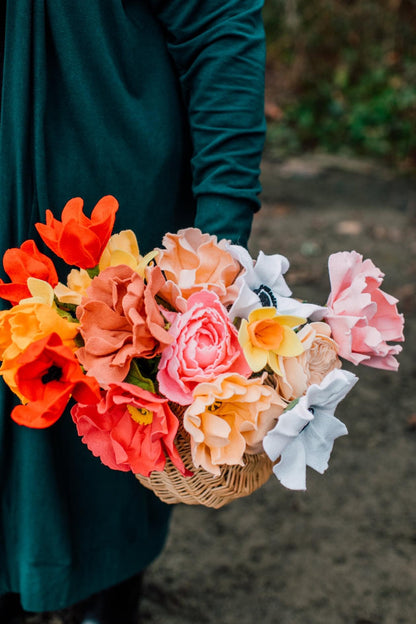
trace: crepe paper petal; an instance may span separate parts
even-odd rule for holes
[[[22,244],[20,248],[12,248],[7,250],[3,257],[3,262],[4,268],[12,283],[7,284],[0,280],[0,297],[10,301],[14,305],[20,302],[22,299],[30,297],[30,292],[27,285],[27,280],[32,277],[47,282],[53,287],[58,283],[57,273],[52,260],[40,252],[33,240],[27,240]]]
[[[218,376],[211,381],[198,384],[193,391],[193,401],[185,411],[183,419],[184,428],[190,434],[192,458],[195,466],[202,467],[213,474],[220,474],[220,465],[244,465],[243,455],[263,452],[261,442],[266,432],[270,430],[284,409],[286,405],[273,388],[264,384],[265,376],[248,379],[239,374],[229,373]]]
[[[326,413],[322,412],[311,424],[312,425],[307,427],[298,435],[302,440],[306,453],[306,464],[322,475],[328,467],[328,460],[333,447],[334,440],[349,433],[346,426],[338,419]]]
[[[276,374],[280,374],[280,367],[276,356],[294,357],[302,353],[304,348],[300,339],[292,328],[306,322],[305,318],[278,315],[275,308],[265,307],[253,310],[250,314],[248,320],[242,319],[238,335],[245,357],[253,372],[258,372],[265,368],[267,361]]]
[[[42,280],[33,277],[27,279],[27,284],[31,297],[27,299],[21,300],[22,304],[23,302],[32,300],[41,303],[45,304],[51,307],[54,305],[54,290],[50,284]]]
[[[84,442],[95,456],[100,458],[103,463],[114,470],[131,471],[148,477],[153,471],[162,471],[166,464],[166,456],[170,458],[177,469],[186,477],[191,474],[184,466],[174,443],[179,421],[170,408],[167,400],[137,386],[124,382],[109,385],[100,402],[94,405],[78,403],[72,408],[71,413],[79,434]],[[140,412],[146,412],[146,418],[140,418]]]
[[[163,239],[163,248],[159,249],[156,263],[163,271],[167,281],[160,294],[163,300],[176,310],[183,312],[187,310],[186,302],[192,294],[206,290],[216,293],[224,307],[230,305],[234,300],[238,292],[235,281],[242,270],[241,264],[234,258],[228,250],[229,245],[226,240],[218,240],[216,236],[203,233],[197,228],[186,228],[174,234],[168,232]]]
[[[255,263],[245,249],[235,245],[230,245],[229,250],[245,269],[244,273],[239,276],[236,281],[239,290],[238,295],[230,309],[229,314],[232,321],[236,318],[248,319],[250,312],[259,307],[274,307],[278,314],[307,318],[312,317],[317,320],[322,318],[325,308],[312,304],[305,303],[290,297],[291,292],[283,276],[289,268],[289,260],[280,254],[265,255],[261,250]]]
[[[12,419],[19,424],[32,428],[46,428],[55,423],[61,416],[71,396],[77,401],[93,403],[100,399],[100,390],[98,384],[94,378],[85,376],[71,349],[65,346],[57,333],[53,334],[34,342],[17,358],[15,380],[16,386],[27,402],[14,408],[11,415]]]
[[[160,392],[174,402],[184,405],[192,403],[192,392],[199,383],[212,380],[219,375],[230,372],[249,377],[252,372],[240,345],[237,331],[230,321],[225,308],[216,294],[208,290],[203,290],[191,295],[186,303],[188,309],[182,314],[177,314],[169,330],[172,341],[162,352],[157,378]]]
[[[156,299],[159,290],[164,281],[160,268],[155,266],[146,269],[146,281],[125,264],[105,269],[93,280],[77,310],[77,316],[80,322],[80,330],[85,345],[78,350],[77,355],[82,365],[102,384],[123,381],[128,374],[131,360],[137,358],[151,359],[161,353],[165,347],[171,343],[173,338],[165,329],[165,320]]]
[[[297,437],[286,449],[280,460],[273,468],[273,472],[283,486],[289,489],[296,490],[306,490],[306,459],[305,446]]]
[[[42,239],[49,248],[69,265],[74,265],[80,268],[89,269],[96,267],[111,235],[115,220],[115,214],[118,209],[118,202],[113,196],[105,196],[97,203],[91,214],[91,218],[87,218],[83,212],[83,200],[79,198],[73,198],[66,204],[62,212],[62,221],[55,219],[51,211],[46,210],[46,224],[38,223],[34,225]]]
[[[356,376],[349,372],[336,369],[329,373],[319,385],[314,384],[309,387],[305,395],[293,403],[280,417],[274,429],[268,432],[263,441],[263,448],[271,460],[276,461],[280,456],[280,461],[273,468],[274,473],[284,486],[290,489],[306,489],[306,465],[322,474],[326,470],[335,439],[348,433],[347,429],[343,423],[333,416],[336,407],[358,380]]]
[[[268,433],[263,441],[263,447],[266,453],[273,462],[277,460],[282,454],[284,450],[289,444],[294,439],[298,437],[300,432],[313,420],[313,415],[306,406],[305,402],[298,402],[295,406],[283,412],[274,428]]]
[[[357,365],[361,363],[367,366],[392,370],[398,370],[398,363],[395,357],[401,350],[400,345],[390,345],[389,341],[404,341],[403,331],[404,323],[403,315],[397,312],[397,299],[379,289],[385,276],[373,263],[370,259],[363,260],[362,256],[355,251],[332,254],[329,259],[328,266],[331,285],[331,291],[327,304],[327,308],[324,318],[331,328],[333,337],[338,345],[340,357],[350,361]]]

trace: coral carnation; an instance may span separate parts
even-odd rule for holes
[[[147,268],[147,285],[137,273],[127,266],[121,265],[103,270],[92,282],[82,303],[77,309],[77,315],[81,325],[81,333],[86,345],[77,352],[80,363],[102,384],[123,381],[128,373],[131,360],[135,357],[151,358],[159,354],[165,346],[172,342],[172,337],[164,330],[165,321],[155,300],[155,296],[164,282],[160,269],[155,267]]]
[[[79,434],[94,456],[99,457],[104,464],[115,470],[128,471],[147,476],[154,470],[163,471],[168,456],[181,473],[187,473],[174,445],[174,440],[178,427],[178,420],[169,407],[167,400],[131,384],[130,383],[111,384],[98,404],[88,405],[78,404],[73,407],[71,413]]]

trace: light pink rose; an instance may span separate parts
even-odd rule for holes
[[[398,313],[395,298],[380,290],[384,275],[373,263],[370,259],[363,260],[361,255],[354,251],[332,254],[329,259],[329,273],[332,290],[327,303],[328,307],[325,318],[331,328],[333,337],[338,346],[340,356],[356,364],[362,363],[368,366],[389,370],[397,370],[398,363],[395,357],[403,348],[398,345],[390,345],[387,341],[403,341],[404,316]]]
[[[181,405],[189,405],[192,401],[192,392],[198,383],[212,380],[222,373],[238,373],[248,378],[251,373],[238,340],[238,332],[228,318],[227,311],[215,293],[202,291],[191,296],[187,302],[187,310],[182,314],[178,314],[168,332],[173,338],[173,343],[168,346],[162,354],[157,377],[160,392],[170,400]]]

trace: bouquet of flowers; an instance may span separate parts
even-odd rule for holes
[[[335,439],[347,433],[346,426],[333,415],[336,407],[358,380],[354,374],[341,369],[341,360],[397,371],[398,342],[403,340],[403,316],[397,312],[397,300],[380,289],[384,275],[372,262],[354,251],[335,253],[329,257],[330,295],[324,307],[295,299],[283,278],[290,266],[285,256],[259,254],[255,262],[246,249],[193,228],[166,234],[161,247],[141,257],[135,234],[128,230],[112,235],[118,204],[115,198],[107,195],[98,202],[88,219],[83,212],[83,199],[74,198],[65,205],[60,222],[47,210],[46,223],[35,226],[46,246],[72,267],[65,283],[60,283],[52,260],[38,249],[33,239],[5,252],[2,264],[11,282],[0,281],[0,296],[13,305],[0,313],[0,375],[21,401],[10,414],[17,424],[40,429],[53,425],[71,403],[71,415],[80,437],[94,455],[111,469],[133,472],[141,482],[167,502],[201,503],[215,507],[256,490],[273,473],[286,488],[306,490],[306,465],[321,473],[325,472]]]

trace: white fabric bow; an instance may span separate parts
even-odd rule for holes
[[[295,490],[306,490],[306,465],[322,474],[326,470],[335,439],[348,433],[346,426],[333,415],[338,404],[355,384],[359,380],[354,374],[347,371],[337,369],[330,372],[319,385],[314,384],[309,387],[305,395],[300,398],[295,405],[284,412],[280,417],[276,425],[265,437],[263,441],[263,446],[266,453],[272,461],[276,461],[280,455],[280,460],[272,470],[284,487]]]

